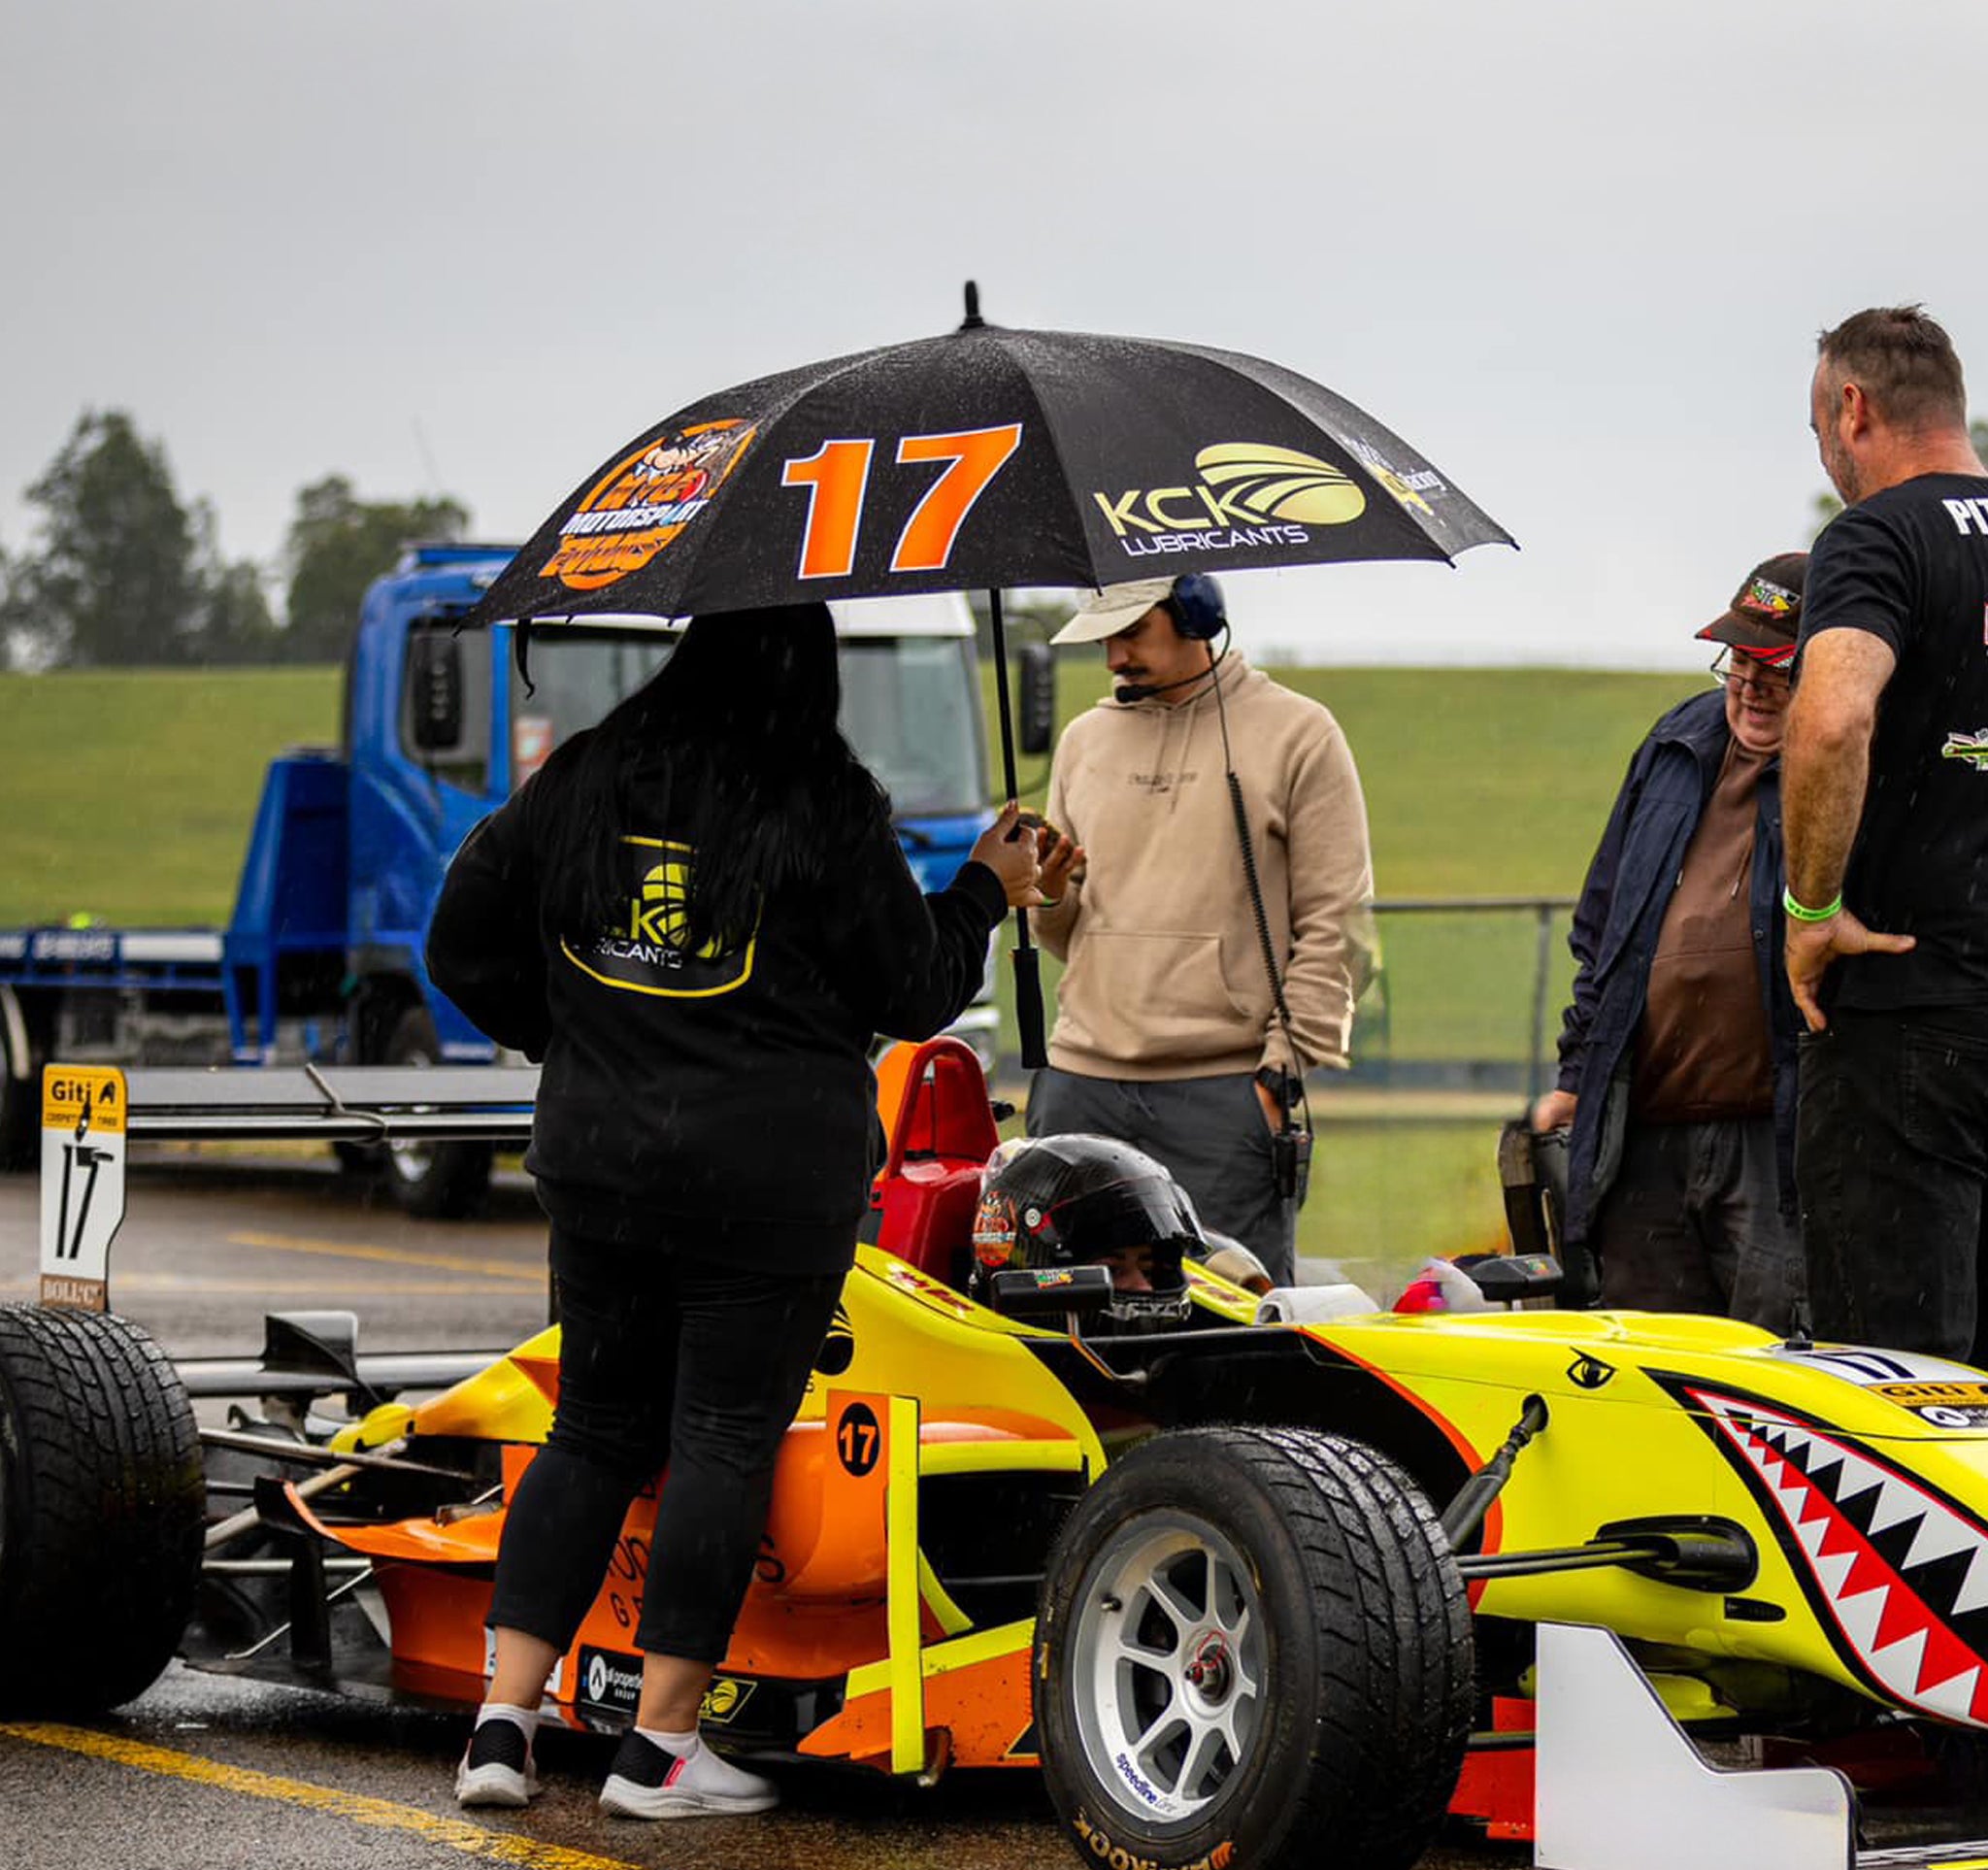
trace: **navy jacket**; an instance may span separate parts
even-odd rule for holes
[[[1688,699],[1660,719],[1636,753],[1589,870],[1569,939],[1578,967],[1559,1044],[1559,1087],[1579,1097],[1570,1141],[1567,1234],[1574,1243],[1587,1239],[1596,1209],[1619,1167],[1636,1034],[1643,1013],[1650,966],[1669,901],[1680,875],[1683,855],[1714,785],[1730,741],[1722,695],[1715,690]],[[1750,879],[1751,934],[1769,1023],[1774,1081],[1774,1119],[1784,1214],[1795,1212],[1793,1160],[1797,1045],[1801,1024],[1781,963],[1783,859],[1778,759],[1768,761],[1758,786],[1758,825]]]

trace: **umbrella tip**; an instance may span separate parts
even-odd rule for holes
[[[980,314],[977,284],[970,279],[964,284],[965,316],[959,327],[961,331],[983,327],[984,321]]]

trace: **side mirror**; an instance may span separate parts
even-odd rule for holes
[[[411,736],[414,747],[421,751],[447,752],[459,748],[463,737],[464,671],[461,646],[452,635],[438,631],[422,631],[410,638],[408,670],[411,709]]]
[[[993,1273],[988,1283],[988,1306],[1000,1315],[1020,1320],[1059,1320],[1073,1313],[1084,1318],[1097,1314],[1110,1301],[1112,1287],[1110,1270],[1102,1265],[1089,1264],[1071,1267],[1043,1269],[1004,1269]]]
[[[1054,654],[1048,644],[1032,642],[1021,645],[1014,653],[1017,696],[1017,744],[1020,751],[1034,755],[1049,751],[1053,744],[1056,713]]]

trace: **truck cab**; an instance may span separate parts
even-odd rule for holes
[[[346,671],[340,746],[285,752],[267,773],[231,919],[224,930],[0,929],[0,1157],[32,1154],[34,1085],[43,1058],[116,1064],[497,1063],[497,1050],[430,984],[422,958],[426,927],[447,862],[474,825],[512,795],[567,737],[598,720],[661,666],[681,625],[636,616],[533,628],[521,669],[515,624],[459,633],[456,623],[514,555],[504,545],[414,545],[366,594]],[[944,886],[988,819],[979,679],[972,613],[961,595],[947,594],[832,604],[842,647],[843,723],[852,745],[888,789],[910,865],[925,888]],[[480,1198],[491,1165],[487,1144],[450,1143],[376,1151],[341,1146],[350,1165],[382,1168],[401,1205],[420,1215],[461,1215]],[[996,1021],[990,985],[955,1028],[991,1062]]]

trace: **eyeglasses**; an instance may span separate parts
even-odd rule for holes
[[[1773,667],[1753,656],[1728,649],[1721,651],[1710,666],[1710,671],[1718,686],[1752,687],[1766,694],[1785,694],[1790,690],[1792,678],[1786,669]]]

